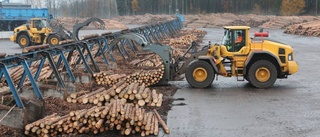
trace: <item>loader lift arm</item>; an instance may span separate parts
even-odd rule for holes
[[[142,50],[145,51],[149,51],[155,53],[160,56],[160,57],[163,61],[165,69],[164,75],[163,77],[158,84],[159,85],[163,85],[167,84],[170,80],[173,80],[172,65],[172,60],[171,51],[172,51],[171,47],[170,47],[166,45],[149,43],[145,37],[143,35],[135,33],[130,33],[126,34],[123,34],[115,39],[114,39],[110,45],[110,49],[104,52],[107,52],[107,54],[111,54],[116,50],[122,55],[125,60],[128,57],[124,57],[123,51],[124,52],[126,52],[124,47],[119,47],[124,45],[118,43],[123,40],[130,40],[134,41],[141,46]],[[134,47],[135,48],[128,48],[131,49],[138,49]]]
[[[81,40],[79,38],[79,32],[84,26],[88,26],[89,24],[93,22],[97,22],[101,24],[100,25],[101,29],[104,29],[105,27],[105,23],[99,18],[93,17],[95,18],[90,18],[83,22],[84,23],[79,23],[73,26],[73,39],[77,41]]]
[[[180,75],[185,74],[189,64],[196,59],[203,60],[203,61],[212,62],[212,58],[205,58],[205,54],[206,56],[208,52],[208,46],[207,46],[203,48],[199,51],[196,50],[197,46],[196,42],[192,42],[191,46],[185,51],[183,55],[179,56],[175,61],[173,61],[172,54],[172,48],[169,46],[161,44],[157,44],[149,43],[145,37],[143,35],[135,33],[130,33],[126,34],[123,34],[112,41],[109,50],[105,51],[107,54],[111,54],[112,55],[114,51],[116,51],[122,56],[124,60],[127,60],[127,58],[130,58],[126,50],[121,43],[122,40],[129,40],[134,41],[141,47],[143,51],[149,51],[154,53],[160,56],[160,57],[163,61],[164,67],[165,68],[163,77],[158,84],[159,85],[164,85],[168,83],[170,81],[172,81],[179,77]],[[126,48],[132,50],[137,49],[136,45],[134,43],[132,48]],[[217,71],[217,67],[212,65],[215,63],[211,63],[214,70],[215,71]],[[186,55],[191,52],[191,56],[187,58],[186,59]]]

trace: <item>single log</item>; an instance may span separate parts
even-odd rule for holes
[[[129,86],[127,93],[128,94],[130,95],[131,93],[132,95],[133,87],[135,84],[136,83],[131,83]]]
[[[69,94],[71,95],[69,96],[73,99],[78,98],[76,97],[81,96],[90,92],[89,90],[81,90],[81,91]]]
[[[151,126],[152,122],[151,124],[152,121],[153,113],[150,113],[148,116],[147,121],[147,125],[146,123],[145,130],[147,131],[151,130]]]
[[[158,107],[162,106],[163,98],[163,94],[159,94],[158,97],[158,102],[156,104],[157,108]]]
[[[116,93],[119,93],[124,90],[127,86],[126,82],[125,84],[124,82],[126,81],[123,81],[119,82],[113,86],[113,89],[117,90],[116,91]],[[119,84],[120,83],[120,85],[116,85]]]
[[[163,120],[155,109],[153,109],[154,113],[156,116],[158,120],[165,132],[165,133],[169,134],[170,132],[170,131],[166,124]]]
[[[150,89],[149,88],[145,88],[141,95],[143,99],[146,99],[148,96],[148,92],[150,92]]]
[[[85,105],[88,101],[88,97],[89,97],[95,94],[103,91],[104,90],[106,89],[103,87],[101,88],[100,88],[94,91],[87,94],[81,96],[77,98],[76,98],[79,103],[84,103]]]
[[[158,135],[159,131],[159,122],[157,117],[155,115],[154,118],[155,116],[154,123],[154,135]]]
[[[139,93],[138,92],[138,89],[139,83],[135,83],[133,87],[133,91],[131,91],[135,94]]]
[[[138,100],[138,105],[142,107],[143,106],[145,105],[145,100],[141,99]]]
[[[97,37],[100,35],[97,34],[89,34],[91,35],[86,35],[81,37],[81,40],[84,40]]]
[[[152,99],[151,101],[152,98],[151,97],[152,95],[150,90],[148,90],[146,91],[147,97],[145,99],[146,104],[147,103],[151,103]]]
[[[113,87],[114,91],[115,89],[117,93],[121,93],[119,92],[121,91],[127,86],[126,85],[125,81],[120,81],[114,85],[113,85],[112,89]],[[120,87],[121,87],[121,88],[120,89]],[[120,90],[120,91],[119,91],[119,90]]]
[[[60,41],[59,43],[60,45],[74,42],[76,41],[72,39],[67,39],[69,40]]]
[[[157,94],[155,89],[153,89],[152,92],[152,101],[155,103],[159,102],[158,101],[158,94]]]
[[[131,132],[131,128],[127,128],[125,131],[125,135],[129,135]]]
[[[151,124],[150,134],[154,134],[154,127],[155,129],[154,125],[155,126],[154,122],[155,124],[155,117],[156,116],[152,115]]]
[[[127,87],[119,93],[119,96],[120,98],[124,98],[124,96],[128,90],[129,88],[129,86],[125,86]]]
[[[103,123],[104,119],[100,119],[96,124],[95,127],[99,129],[100,129]]]

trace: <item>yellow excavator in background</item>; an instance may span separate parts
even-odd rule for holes
[[[58,45],[61,40],[72,39],[78,39],[78,35],[79,31],[82,27],[87,26],[92,22],[97,21],[103,29],[105,26],[104,22],[101,19],[97,18],[90,18],[84,22],[82,23],[76,24],[73,28],[73,33],[70,31],[64,28],[61,24],[56,21],[50,21],[50,22],[45,18],[31,18],[29,24],[25,24],[18,27],[14,29],[14,33],[10,38],[11,41],[17,43],[22,48],[32,45],[46,44],[53,45]]]

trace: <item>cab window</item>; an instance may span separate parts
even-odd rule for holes
[[[245,30],[235,30],[233,31],[234,43],[234,52],[238,52],[244,45],[245,47],[245,35],[246,37],[245,33]]]

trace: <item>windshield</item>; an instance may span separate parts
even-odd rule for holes
[[[230,31],[226,29],[225,30],[224,35],[222,41],[222,43],[220,44],[225,45],[230,45],[231,39],[230,35]]]
[[[44,18],[43,20],[41,20],[42,27],[46,28],[48,25],[47,26],[47,22]]]

